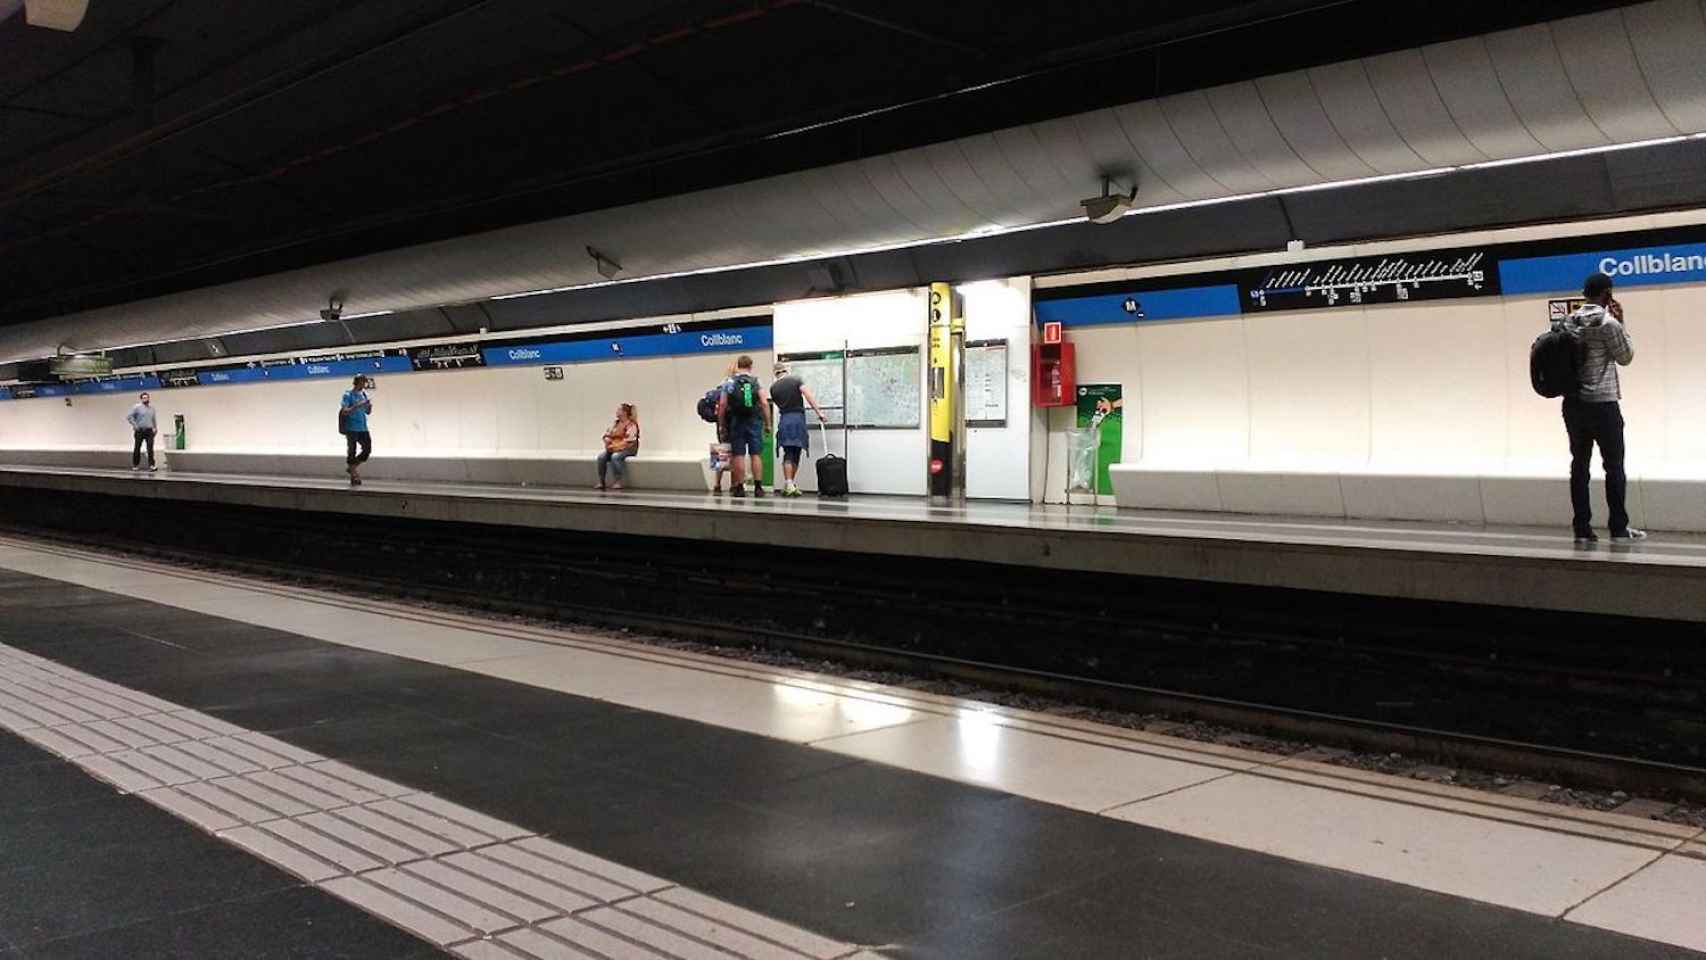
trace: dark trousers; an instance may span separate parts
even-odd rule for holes
[[[148,463],[151,468],[155,466],[155,459],[154,444],[156,431],[152,429],[142,430],[143,429],[134,430],[133,467],[140,466],[141,462],[142,451],[146,445]]]
[[[345,433],[347,450],[346,461],[350,467],[358,466],[368,460],[372,451],[372,440],[370,431],[362,431]],[[360,448],[359,456],[357,451],[358,443]]]
[[[1570,442],[1571,460],[1570,484],[1574,531],[1579,534],[1590,532],[1592,524],[1590,493],[1590,464],[1594,446],[1598,444],[1605,473],[1610,529],[1614,535],[1625,532],[1629,525],[1626,503],[1627,483],[1625,468],[1624,422],[1617,402],[1587,402],[1566,398],[1562,410]]]

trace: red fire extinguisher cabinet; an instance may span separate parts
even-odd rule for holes
[[[1041,407],[1072,406],[1076,401],[1075,391],[1076,381],[1075,344],[1068,342],[1035,344],[1032,348],[1032,379],[1034,405]]]

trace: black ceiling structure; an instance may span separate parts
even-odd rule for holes
[[[1410,8],[1398,25],[1389,0],[1173,0],[1004,5],[968,0],[633,0],[617,5],[511,0],[93,0],[84,26],[68,35],[26,26],[21,15],[0,23],[0,324],[18,323],[395,248],[794,171],[1075,112],[1618,6],[1607,2],[1439,2]]]

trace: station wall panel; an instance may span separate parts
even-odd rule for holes
[[[1177,319],[1104,323],[1086,312],[1086,326],[1069,326],[1068,336],[1078,347],[1080,382],[1121,382],[1126,399],[1124,462],[1142,472],[1124,476],[1120,503],[1175,509],[1279,511],[1505,523],[1567,520],[1568,504],[1544,495],[1567,476],[1570,455],[1557,401],[1535,397],[1528,379],[1528,350],[1548,323],[1548,301],[1570,291]],[[1633,365],[1620,369],[1633,510],[1646,510],[1649,487],[1661,529],[1706,529],[1706,513],[1690,518],[1682,507],[1706,485],[1706,282],[1670,282],[1637,275],[1621,278],[1617,292],[1637,351]],[[1705,211],[1613,221],[1554,224],[1326,250],[1242,257],[1076,275],[1053,281],[1067,285],[1150,281],[1178,275],[1180,288],[1210,281],[1207,272],[1339,256],[1376,256],[1416,250],[1590,236],[1605,232],[1665,228],[1706,222]],[[1069,413],[1046,416],[1044,500],[1060,501]],[[1086,291],[1080,303],[1116,297],[1113,286]],[[1599,253],[1568,267],[1594,270]],[[1144,303],[1161,303],[1161,295],[1150,290]]]
[[[618,402],[635,402],[642,423],[642,453],[704,456],[715,433],[693,410],[698,397],[721,381],[737,353],[710,353],[675,357],[638,358],[566,365],[563,381],[546,381],[539,366],[495,367],[379,376],[371,424],[378,453],[433,455],[519,453],[594,452]],[[298,380],[152,391],[163,435],[169,432],[174,414],[186,415],[190,450],[268,452],[338,454],[344,445],[336,430],[336,411],[346,380]],[[129,430],[123,419],[136,398],[129,396],[76,396],[68,408],[61,399],[45,398],[0,403],[0,450],[129,445]],[[752,353],[761,375],[768,374],[772,353]]]
[[[923,359],[927,346],[927,310],[924,290],[915,289],[777,304],[774,315],[774,352],[784,355],[849,349],[917,346]],[[866,493],[924,496],[927,492],[928,417],[924,399],[927,364],[921,361],[918,391],[920,409],[919,426],[914,429],[871,429],[830,432],[828,448],[847,456],[850,489]],[[813,455],[802,466],[798,480],[802,490],[816,490],[814,460],[822,451],[821,438],[813,424]]]

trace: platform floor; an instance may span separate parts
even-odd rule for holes
[[[292,509],[804,546],[856,552],[936,557],[1417,599],[1512,606],[1706,622],[1706,535],[1660,534],[1636,545],[1575,546],[1567,528],[1468,528],[1460,525],[1191,514],[988,502],[941,506],[919,499],[891,497],[734,499],[707,495],[372,481],[352,490],[344,480],[242,475],[146,473],[46,467],[0,467],[0,485]]]
[[[291,896],[348,906],[469,960],[556,956],[722,957],[1398,957],[1659,958],[1706,950],[1706,832],[1291,759],[575,633],[459,616],[8,539],[0,544],[0,761],[39,777],[35,805],[10,809],[20,791],[1,789],[0,957],[156,956],[217,954],[191,949],[206,926],[266,916],[221,906],[191,864],[254,857],[256,873],[292,872]],[[111,817],[173,815],[194,828],[158,832],[158,849],[100,843],[41,797],[82,804],[96,779],[119,789]],[[272,956],[374,955],[357,945],[387,933],[347,911]],[[152,874],[153,909],[114,908],[145,856],[184,866]],[[73,854],[102,869],[54,866]],[[241,885],[222,900],[250,903]]]

